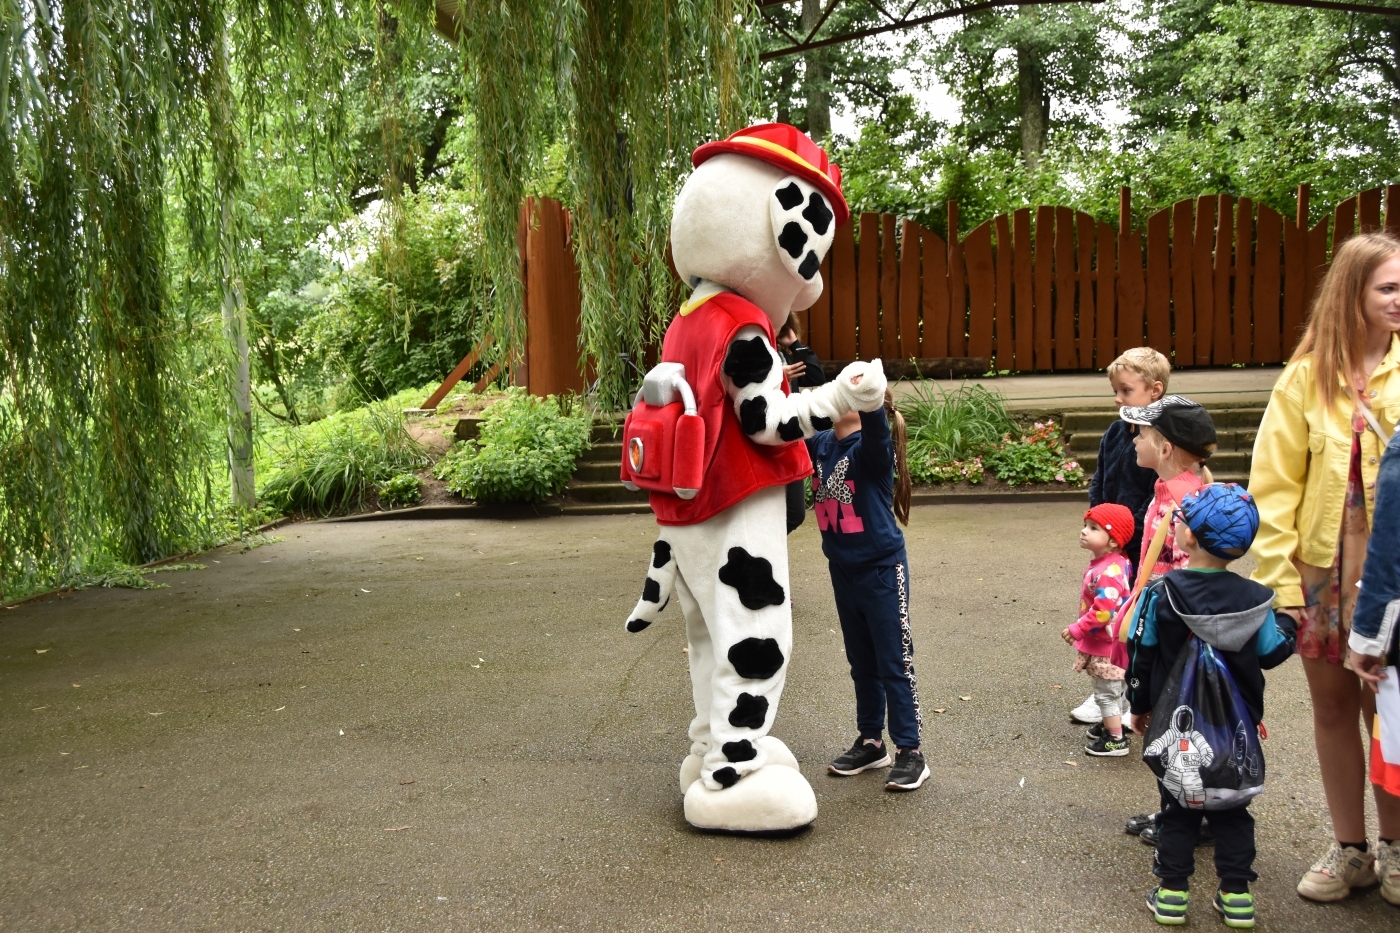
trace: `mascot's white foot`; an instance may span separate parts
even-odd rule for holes
[[[768,735],[757,740],[757,744],[767,752],[767,765],[778,765],[800,771],[799,763],[784,743],[775,737]],[[682,763],[679,774],[680,789],[683,795],[700,777],[703,763],[703,756],[689,754]]]
[[[688,822],[699,829],[741,832],[756,832],[794,830],[810,824],[817,817],[817,804],[811,787],[799,771],[791,767],[769,764],[745,776],[737,783],[727,789],[711,791],[699,780],[691,784],[684,797],[684,813]]]

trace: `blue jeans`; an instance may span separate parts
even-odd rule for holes
[[[887,713],[890,739],[900,749],[920,748],[921,719],[913,661],[913,648],[908,609],[908,567],[903,561],[887,566],[848,566],[829,561],[829,569],[856,697],[857,723],[861,739],[881,740]]]

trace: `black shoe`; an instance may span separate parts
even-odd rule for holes
[[[1215,845],[1215,838],[1207,820],[1202,821],[1196,844],[1197,847],[1206,847]],[[1159,830],[1159,824],[1154,824],[1144,828],[1138,835],[1139,839],[1145,844],[1155,847]]]
[[[891,760],[884,744],[875,745],[858,738],[852,748],[830,763],[828,767],[829,773],[840,776],[851,776],[868,769],[890,766]]]
[[[1140,835],[1145,829],[1156,826],[1160,813],[1150,813],[1137,815],[1129,819],[1125,826],[1125,833],[1132,835]]]
[[[886,791],[911,791],[919,788],[931,773],[924,756],[920,751],[900,750],[897,754],[894,766],[890,772],[885,787]]]
[[[1093,725],[1085,731],[1085,735],[1089,740],[1097,741],[1105,732],[1104,725],[1100,722]]]
[[[1126,733],[1117,738],[1104,731],[1095,741],[1085,746],[1084,750],[1087,755],[1098,757],[1126,757],[1130,752],[1130,743]]]

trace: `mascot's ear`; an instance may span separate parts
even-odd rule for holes
[[[796,176],[788,175],[780,180],[775,187],[769,203],[772,227],[780,258],[789,271],[805,283],[814,280],[834,238],[835,216],[829,201],[814,185]]]

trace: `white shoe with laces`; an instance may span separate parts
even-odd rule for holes
[[[1381,883],[1381,896],[1392,905],[1400,906],[1400,844],[1395,843],[1387,844],[1383,842],[1377,845],[1376,850],[1375,872]]]
[[[1073,721],[1091,725],[1101,722],[1103,717],[1100,708],[1093,695],[1090,695],[1083,704],[1071,711],[1070,716]]]
[[[1299,894],[1308,899],[1321,902],[1342,900],[1350,894],[1352,889],[1367,887],[1376,883],[1375,861],[1377,856],[1371,851],[1363,852],[1351,846],[1344,847],[1334,841],[1328,850],[1304,875],[1297,888]]]

